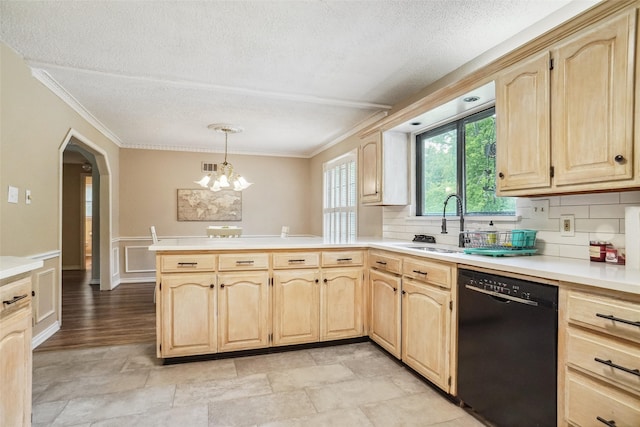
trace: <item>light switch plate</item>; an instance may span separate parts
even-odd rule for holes
[[[575,222],[574,215],[565,215],[560,215],[560,232],[561,236],[571,237],[575,235]]]
[[[27,189],[26,191],[25,189],[25,203],[27,204],[31,204],[31,190]]]
[[[17,204],[18,202],[19,194],[19,190],[17,187],[9,186],[8,189],[8,202]]]
[[[531,200],[531,219],[537,219],[543,220],[549,218],[549,199],[540,199],[538,200]]]

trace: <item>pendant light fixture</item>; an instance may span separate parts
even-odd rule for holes
[[[224,159],[223,163],[218,164],[215,172],[206,175],[198,181],[193,181],[204,188],[209,188],[213,191],[219,191],[225,189],[231,189],[235,191],[242,191],[253,184],[248,182],[242,176],[235,172],[232,165],[227,161],[228,141],[228,133],[240,133],[243,129],[239,127],[227,124],[212,124],[207,127],[217,132],[223,132],[225,135],[225,142]]]

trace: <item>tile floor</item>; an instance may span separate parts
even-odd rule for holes
[[[35,352],[33,363],[33,426],[65,425],[80,426],[172,426],[187,427],[210,426],[305,426],[405,426],[482,427],[481,423],[439,394],[372,344],[366,342],[353,344],[229,359],[223,359],[162,366],[155,357],[153,344],[130,345],[59,351]]]

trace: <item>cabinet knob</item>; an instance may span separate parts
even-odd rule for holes
[[[224,288],[225,286],[226,285],[222,284],[221,283],[220,288]]]
[[[315,279],[315,283],[318,283],[319,281],[319,279]]]
[[[624,163],[625,159],[624,156],[619,154],[614,157],[615,163],[616,161],[619,165],[620,164]]]
[[[325,283],[329,282],[327,281],[329,280],[325,278],[323,281]]]
[[[214,289],[213,288],[216,286],[214,284],[210,284],[210,288]]]
[[[504,175],[505,177],[504,173],[500,172],[499,172],[498,176],[500,177],[498,178],[504,179]]]

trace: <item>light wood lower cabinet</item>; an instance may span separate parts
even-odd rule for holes
[[[265,347],[269,346],[269,276],[268,271],[262,272],[250,272],[222,273],[218,274],[219,291],[218,300],[218,332],[219,340],[218,351],[225,351],[242,350]]]
[[[160,292],[161,296],[161,342],[160,352],[163,357],[171,357],[213,353],[217,352],[217,331],[216,318],[217,295],[215,287],[216,281],[215,273],[182,273],[180,274],[166,274],[161,276]]]
[[[402,360],[409,366],[448,393],[450,389],[450,348],[451,326],[451,313],[450,308],[451,292],[409,279],[404,279],[402,295]]]
[[[322,270],[320,314],[320,340],[323,341],[363,336],[362,294],[363,269],[359,267],[349,268],[332,268]]]
[[[273,286],[273,345],[288,345],[315,342],[319,341],[319,281],[320,273],[318,269],[310,269],[308,270],[294,270],[274,271]]]
[[[561,308],[559,319],[559,407],[559,426],[640,426],[640,329],[637,322],[640,318],[640,298],[634,295],[606,291],[594,293],[572,284],[563,283],[559,293],[559,304]]]
[[[371,314],[370,318],[371,326],[370,338],[386,350],[397,358],[401,358],[401,277],[396,275],[371,269],[369,273],[369,283],[371,306]]]
[[[31,403],[32,399],[31,392],[32,377],[31,322],[31,311],[29,308],[0,321],[0,425],[7,426],[31,426]]]

